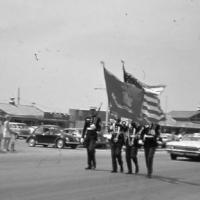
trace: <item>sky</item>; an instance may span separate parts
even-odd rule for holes
[[[99,61],[104,61],[106,68],[123,81],[122,65],[121,60],[125,61],[126,71],[132,74],[140,80],[150,85],[165,84],[166,88],[161,95],[161,106],[166,113],[175,110],[195,110],[200,104],[199,80],[200,68],[200,1],[194,0],[83,0],[0,0],[0,103],[7,103],[11,97],[17,98],[17,92],[20,87],[20,103],[24,105],[30,105],[34,102],[38,107],[55,112],[68,112],[69,108],[78,109],[87,109],[91,106],[98,106],[103,103],[102,109],[105,110],[107,105],[107,99],[103,69]]]

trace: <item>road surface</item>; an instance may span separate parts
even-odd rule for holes
[[[111,165],[110,150],[97,150],[97,170],[85,170],[86,164],[86,154],[85,149],[81,148],[75,149],[65,149],[59,150],[54,148],[34,147],[28,147],[26,143],[22,140],[17,140],[17,152],[13,153],[0,153],[0,200],[130,200],[199,200],[200,196],[200,162],[181,159],[174,161],[170,160],[169,155],[164,151],[160,151],[156,152],[154,163],[154,174],[151,179],[147,178],[143,152],[139,151],[139,159],[140,171],[138,175],[128,175],[124,173],[118,173],[116,174],[110,173]],[[124,164],[126,170],[126,164],[124,159]]]

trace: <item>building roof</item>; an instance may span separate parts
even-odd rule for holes
[[[200,113],[200,111],[172,111],[167,114],[171,115],[171,117],[176,119],[177,118],[187,119],[192,117]]]
[[[191,122],[186,122],[178,121],[171,123],[173,122],[163,121],[159,123],[161,126],[169,127],[184,128],[196,129],[200,129],[200,124]]]
[[[19,116],[22,117],[24,116],[29,117],[42,117],[44,116],[44,112],[36,107],[35,106],[25,105],[13,105],[4,103],[0,103],[0,110],[1,110],[7,114],[15,116]]]

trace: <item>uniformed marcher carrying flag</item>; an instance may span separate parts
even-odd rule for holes
[[[132,161],[134,162],[135,168],[135,173],[136,175],[139,171],[138,158],[137,160],[138,148],[140,147],[139,142],[140,137],[140,133],[142,130],[141,126],[134,122],[132,122],[128,125],[128,129],[125,135],[125,139],[126,153],[126,159],[128,171],[127,174],[132,174]]]
[[[152,125],[146,125],[142,133],[141,138],[143,139],[144,145],[144,151],[146,164],[147,170],[147,177],[150,178],[152,177],[153,169],[153,164],[154,156],[156,149],[158,145],[158,141],[160,138],[160,126],[155,124],[150,124]]]
[[[120,124],[120,119],[118,119],[113,125],[113,129],[110,143],[111,147],[111,151],[112,165],[112,173],[116,173],[118,170],[118,163],[120,167],[120,172],[123,172],[124,170],[123,166],[123,162],[121,153],[122,147],[124,144],[124,137],[123,132],[125,127],[122,126],[122,124]]]
[[[87,162],[88,166],[84,169],[95,169],[96,167],[96,163],[95,150],[96,142],[98,137],[98,133],[101,129],[101,120],[98,116],[98,114],[99,110],[97,113],[96,109],[92,108],[90,110],[90,116],[86,117],[84,126],[82,134],[82,137],[84,141],[84,146],[86,147],[87,151]],[[100,111],[100,108],[99,109]]]

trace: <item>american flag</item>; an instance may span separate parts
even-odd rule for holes
[[[144,90],[144,97],[141,111],[142,117],[145,121],[150,122],[156,123],[157,122],[165,119],[165,115],[162,109],[161,110],[159,94],[164,90],[165,86],[166,85],[161,85],[151,86],[144,83],[140,81],[132,75],[131,74],[126,72],[124,67],[123,65],[124,82],[126,82],[130,84],[134,84],[137,87]]]

